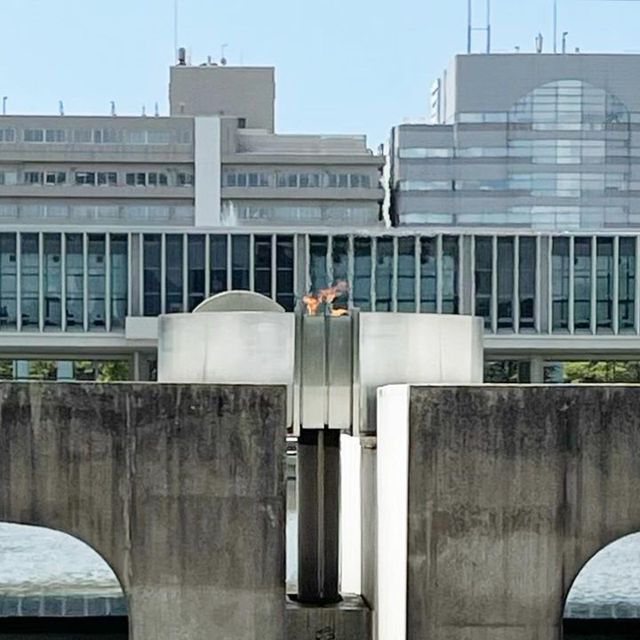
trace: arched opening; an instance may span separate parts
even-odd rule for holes
[[[47,528],[0,522],[0,640],[23,638],[49,640],[89,640],[95,638],[102,640],[123,640],[128,638],[128,615],[124,593],[116,574],[103,557],[86,543],[68,534]]]
[[[619,539],[603,548],[588,561],[580,571],[571,587],[565,603],[563,625],[565,640],[620,640],[640,637],[640,532]]]

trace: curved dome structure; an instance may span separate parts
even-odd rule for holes
[[[576,129],[591,125],[595,128],[600,125],[629,123],[629,110],[618,98],[602,89],[580,80],[560,80],[539,86],[516,102],[507,115],[509,123],[531,124],[549,128]]]

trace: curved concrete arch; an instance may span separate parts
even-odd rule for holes
[[[0,383],[0,521],[42,526],[64,532],[85,541],[105,558],[119,578],[129,606],[129,637],[135,640],[168,640],[173,638],[242,640],[251,637],[280,640],[284,626],[285,581],[284,566],[286,391],[283,387],[143,384]]]
[[[26,574],[19,556],[17,563],[14,553],[6,557],[4,562],[0,554],[0,569],[5,566],[6,572],[0,571],[0,581],[4,584],[19,587],[37,582],[38,586],[50,591],[54,586],[62,585],[67,588],[75,588],[81,586],[89,591],[95,590],[101,594],[126,598],[123,582],[110,562],[89,542],[67,532],[38,524],[18,522],[0,522],[0,539],[10,541],[15,538],[16,544],[20,544],[23,552],[28,551],[31,555],[29,560],[38,562],[36,579]],[[63,563],[67,563],[67,572],[74,577],[65,580],[66,573]],[[103,575],[98,578],[90,573],[99,569]],[[86,582],[77,583],[84,570]],[[82,563],[83,571],[77,569],[79,561]]]
[[[625,576],[620,574],[621,568],[640,579],[640,557],[637,552],[640,545],[640,532],[636,531],[620,537],[605,544],[588,559],[576,574],[567,592],[564,605],[564,618],[573,617],[573,612],[588,607],[596,607],[601,610],[606,606],[610,608],[610,618],[622,618],[621,612],[634,608],[634,618],[640,617],[640,589],[636,589],[635,598],[637,604],[632,608],[628,592],[623,595],[620,588],[620,600],[616,602],[612,598],[611,589],[616,590]],[[607,602],[597,599],[599,593],[607,593]],[[628,581],[624,583],[625,590],[630,586]],[[611,570],[617,575],[612,581]]]

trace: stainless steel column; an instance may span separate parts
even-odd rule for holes
[[[339,522],[340,500],[340,430],[306,430],[302,429],[298,441],[297,479],[298,483],[298,601],[311,604],[322,604],[335,603],[341,600],[339,589]]]

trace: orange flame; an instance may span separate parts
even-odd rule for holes
[[[316,294],[310,293],[306,295],[302,299],[307,308],[308,315],[314,316],[318,314],[319,309],[322,304],[326,305],[329,315],[336,317],[348,315],[348,310],[343,308],[334,309],[332,305],[336,299],[348,291],[348,283],[345,281],[339,281],[334,286],[322,289]]]

